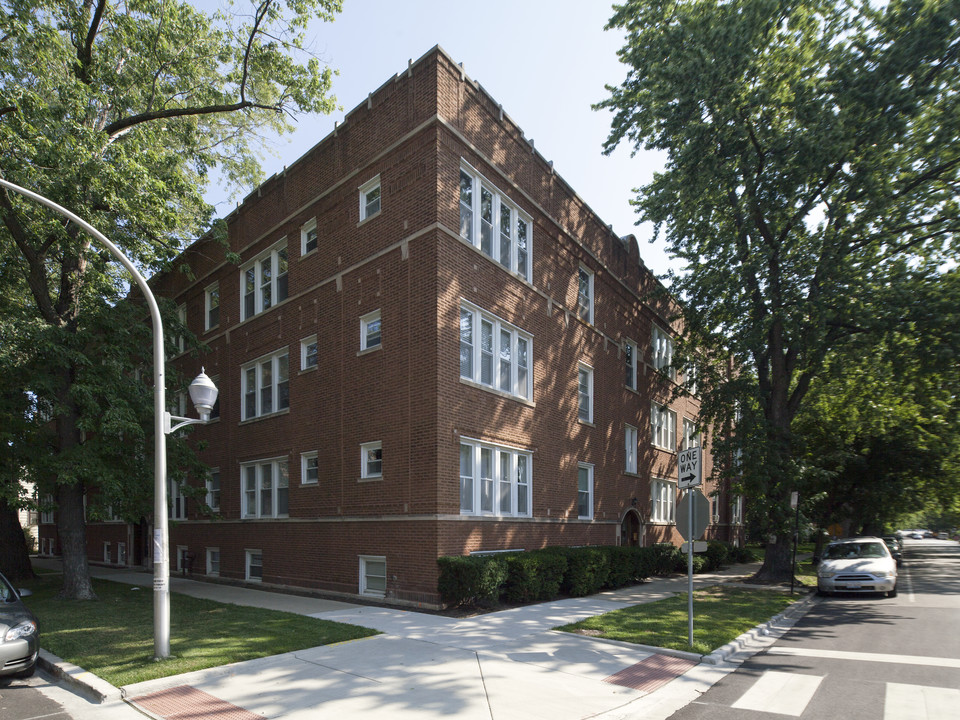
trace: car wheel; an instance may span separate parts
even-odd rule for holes
[[[893,589],[887,592],[887,596],[888,598],[892,598],[896,597],[898,593],[898,589],[896,585],[895,585]]]
[[[27,679],[33,676],[35,672],[36,668],[36,664],[27,669],[12,675],[15,679]]]
[[[817,595],[823,597],[827,597],[831,595],[833,593],[829,593],[831,592],[825,590],[818,586],[817,591]]]

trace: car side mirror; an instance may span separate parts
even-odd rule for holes
[[[32,596],[32,591],[28,589],[18,589],[17,591],[19,596],[22,598]]]

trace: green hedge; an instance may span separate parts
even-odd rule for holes
[[[550,547],[535,551],[476,556],[438,558],[440,573],[438,591],[443,602],[449,606],[472,605],[492,605],[500,601],[516,604],[544,601],[564,596],[581,596],[635,584],[649,577],[687,571],[687,557],[674,545],[662,543],[647,547],[601,546],[577,547]],[[711,540],[706,553],[694,555],[693,568],[695,573],[714,571],[728,564],[753,561],[753,554],[747,550]]]

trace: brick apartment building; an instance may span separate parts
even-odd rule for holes
[[[192,432],[207,443],[200,457],[212,468],[203,497],[171,487],[170,545],[174,572],[190,565],[194,575],[351,595],[370,595],[412,605],[437,603],[437,556],[549,546],[680,542],[675,523],[677,450],[692,438],[699,403],[692,397],[672,400],[670,312],[658,282],[643,264],[634,237],[619,238],[554,171],[494,99],[438,46],[380,87],[302,158],[255,190],[227,219],[229,247],[242,261],[229,263],[223,245],[202,239],[182,254],[194,277],[176,271],[153,281],[157,293],[176,300],[191,330],[211,349],[202,358],[186,352],[171,362],[189,379],[204,367],[220,388],[219,419]],[[144,563],[147,529],[109,522],[88,527],[90,560],[124,564]],[[739,499],[708,483],[714,515],[709,537],[738,539]],[[706,447],[704,474],[712,469]]]

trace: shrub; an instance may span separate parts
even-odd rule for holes
[[[563,554],[552,551],[532,551],[505,556],[507,572],[506,580],[502,588],[502,598],[511,603],[525,603],[557,598],[567,565],[567,559]]]
[[[619,588],[633,584],[638,581],[639,553],[640,548],[627,546],[604,546],[608,559],[609,571],[604,587],[609,588]]]
[[[455,556],[438,558],[440,573],[438,581],[438,593],[445,604],[452,606],[471,604],[492,604],[498,600],[501,587],[507,578],[507,566],[503,556]]]
[[[603,547],[579,547],[566,550],[567,570],[563,580],[562,588],[565,594],[572,596],[583,596],[593,594],[600,591],[606,583],[610,570],[610,563],[608,554]]]
[[[723,566],[729,564],[730,548],[728,544],[717,541],[709,541],[706,553],[707,571],[713,571],[719,569]]]
[[[678,563],[682,558],[679,548],[669,543],[658,543],[650,547],[651,563],[652,564],[651,571],[653,575],[668,575],[678,571]]]

